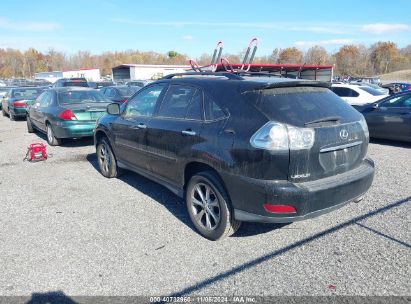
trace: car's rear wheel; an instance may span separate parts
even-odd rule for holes
[[[241,224],[241,222],[234,219],[234,215],[231,206],[229,196],[224,188],[223,184],[218,176],[214,173],[210,171],[204,171],[192,176],[187,186],[185,197],[189,215],[194,225],[201,235],[211,240],[219,240],[231,235],[237,231]]]
[[[121,170],[117,166],[117,161],[115,156],[109,143],[107,138],[102,138],[99,142],[96,148],[96,151],[99,168],[102,175],[108,178],[112,178],[117,177],[121,174]]]
[[[26,120],[28,133],[34,133],[34,130],[30,117],[28,116],[27,115]]]
[[[14,114],[13,115],[11,111],[9,111],[9,118],[11,121],[15,121],[15,117],[16,118]]]
[[[52,127],[50,123],[49,122],[46,126],[47,140],[50,146],[57,146],[61,144],[61,139],[56,137],[55,136]]]

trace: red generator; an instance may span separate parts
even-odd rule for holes
[[[26,156],[24,160],[27,160],[33,162],[37,161],[46,160],[48,157],[46,147],[47,146],[41,143],[33,143],[28,146],[28,150]]]

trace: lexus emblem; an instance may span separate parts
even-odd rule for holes
[[[348,138],[348,134],[349,135],[347,130],[346,129],[342,129],[339,134],[341,139],[342,139],[344,140]]]

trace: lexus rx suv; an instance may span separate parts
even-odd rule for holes
[[[110,104],[107,108],[108,113],[99,119],[94,135],[98,165],[103,176],[110,178],[116,177],[125,169],[134,171],[163,185],[185,200],[189,216],[198,232],[210,240],[219,240],[235,232],[243,221],[274,223],[287,223],[311,218],[336,209],[352,201],[359,201],[372,184],[374,173],[374,162],[366,157],[369,138],[367,126],[363,116],[331,91],[327,83],[280,78],[243,76],[227,73],[189,73],[170,75],[148,85],[136,93],[125,104]]]

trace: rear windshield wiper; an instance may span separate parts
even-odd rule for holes
[[[318,119],[311,121],[305,123],[305,126],[309,126],[310,125],[324,123],[324,122],[337,123],[341,120],[341,117],[339,116],[328,116],[330,117],[326,117]]]

